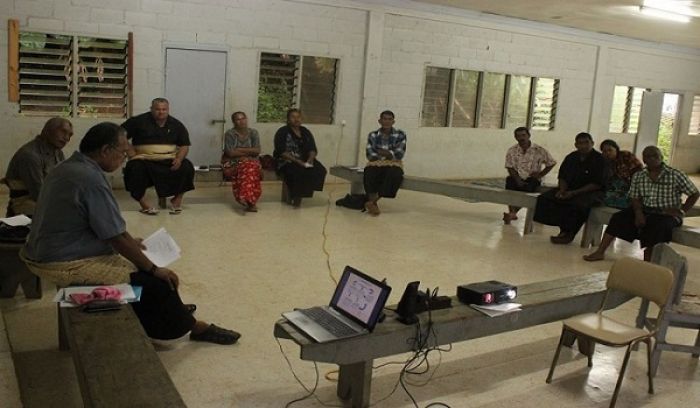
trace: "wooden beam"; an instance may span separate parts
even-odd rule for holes
[[[11,102],[19,102],[19,20],[15,19],[9,19],[8,22],[8,100]]]

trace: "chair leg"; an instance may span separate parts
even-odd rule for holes
[[[653,378],[655,374],[655,367],[652,363],[653,359],[652,344],[652,340],[653,339],[649,338],[644,341],[646,344],[647,348],[648,382],[648,394],[654,394]],[[657,364],[658,366],[658,359]]]
[[[567,332],[566,328],[563,327],[562,330],[558,344],[548,375],[546,379],[546,383],[551,383],[554,370],[559,358],[560,352],[564,341],[565,335]]]
[[[614,408],[616,403],[617,398],[621,387],[625,372],[627,367],[631,352],[631,343],[627,348],[623,362],[613,395],[610,403],[609,408]]]

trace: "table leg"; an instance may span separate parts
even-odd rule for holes
[[[365,408],[369,406],[371,383],[372,368],[373,360],[372,360],[357,363],[339,366],[339,374],[337,390],[338,397],[344,400],[351,399],[353,408]]]

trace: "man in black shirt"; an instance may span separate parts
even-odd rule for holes
[[[575,146],[577,150],[567,155],[559,169],[558,180],[558,188],[547,191],[538,197],[535,213],[533,220],[548,225],[557,226],[561,229],[559,234],[550,238],[551,242],[555,244],[568,244],[573,240],[576,234],[587,219],[591,208],[602,201],[605,169],[606,164],[602,154],[593,149],[594,143],[591,135],[587,133],[578,133],[575,139]]]
[[[194,189],[194,168],[191,162],[186,158],[190,144],[188,131],[180,121],[169,115],[169,102],[164,98],[156,98],[152,102],[150,111],[129,119],[121,125],[127,132],[127,136],[131,141],[131,147],[127,153],[129,160],[124,170],[125,188],[141,206],[140,212],[149,215],[157,215],[157,210],[151,206],[145,196],[146,189],[151,186],[155,186],[158,197],[173,197],[170,202],[170,214],[179,214],[182,210],[181,206],[184,193]]]

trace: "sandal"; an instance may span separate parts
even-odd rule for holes
[[[153,207],[151,207],[147,209],[140,209],[139,212],[146,215],[150,215],[153,216],[158,214],[159,210]]]
[[[210,323],[209,327],[202,332],[197,334],[193,333],[190,334],[190,340],[195,341],[209,342],[217,344],[226,345],[235,344],[241,336],[240,333],[219,327]]]
[[[182,212],[182,208],[180,207],[175,207],[171,206],[170,208],[169,206],[169,214],[176,215],[180,214]]]
[[[192,314],[196,311],[197,307],[196,304],[184,304],[184,307],[186,311],[190,314]]]

